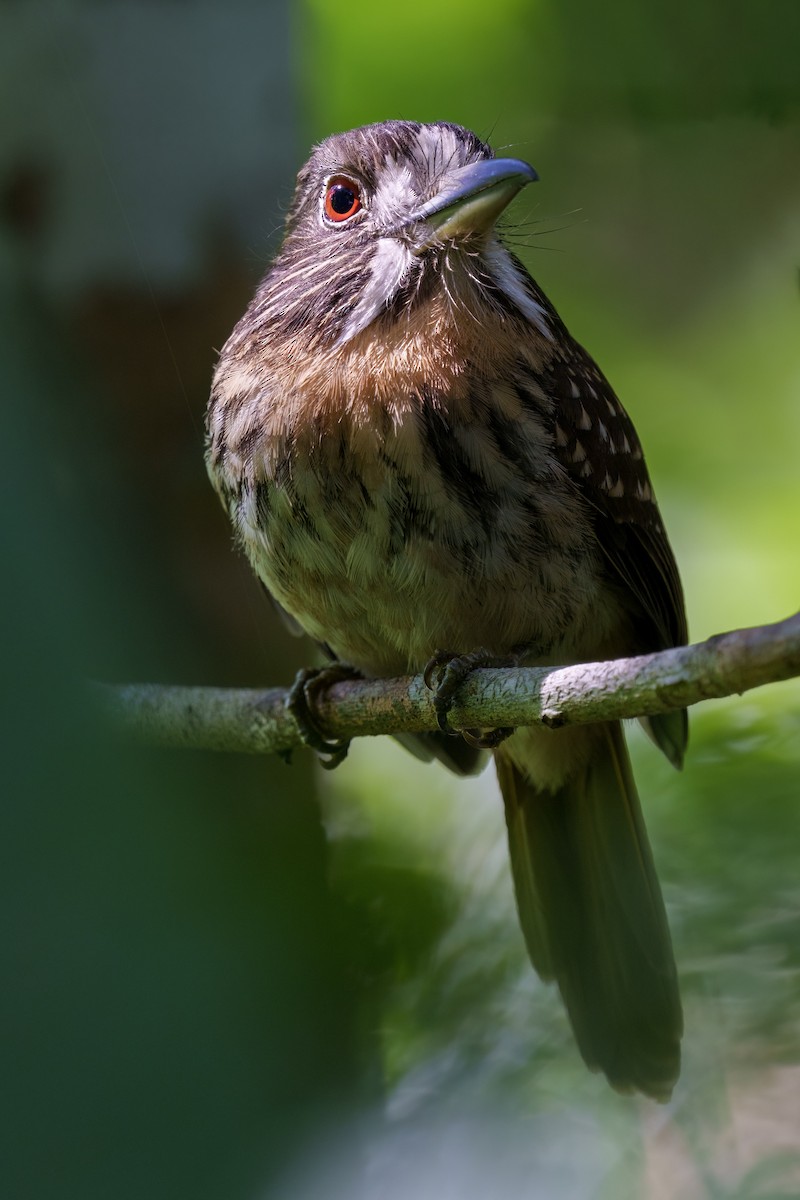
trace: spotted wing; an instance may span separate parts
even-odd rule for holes
[[[596,535],[613,575],[624,585],[634,602],[635,618],[640,641],[639,653],[685,644],[688,638],[683,593],[678,570],[658,509],[639,440],[631,420],[592,358],[567,336],[564,353],[553,360],[542,385],[556,402],[554,436],[557,456],[594,512]],[[682,712],[652,719],[646,724],[660,747],[677,766],[681,762],[687,734],[686,714]]]

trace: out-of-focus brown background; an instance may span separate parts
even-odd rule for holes
[[[797,607],[800,494],[800,17],[793,3],[652,4],[499,0],[343,10],[329,0],[244,4],[47,1],[0,7],[0,371],[3,419],[3,742],[4,1040],[3,1194],[17,1198],[300,1197],[775,1197],[800,1191],[796,1113],[800,1111],[799,687],[790,683],[694,712],[690,763],[679,777],[635,738],[636,767],[672,922],[688,1017],[684,1075],[669,1109],[615,1096],[580,1064],[558,998],[531,975],[514,918],[498,799],[490,773],[463,786],[383,740],[357,746],[335,778],[321,780],[307,754],[293,763],[148,751],[120,743],[84,688],[87,678],[265,686],[287,682],[311,649],[288,636],[237,554],[203,469],[203,415],[213,361],[276,245],[295,173],[313,141],[335,130],[389,116],[457,120],[535,164],[542,179],[509,214],[508,237],[618,388],[640,431],[685,579],[692,635],[778,619]]]

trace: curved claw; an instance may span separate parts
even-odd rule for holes
[[[499,656],[481,647],[466,654],[460,655],[445,651],[437,651],[427,663],[422,676],[426,686],[435,693],[433,700],[440,731],[452,736],[462,736],[469,744],[482,749],[493,749],[512,733],[514,729],[506,727],[484,733],[477,730],[456,730],[450,725],[449,714],[459,688],[474,670],[479,668],[517,666],[519,661],[519,653],[515,651],[511,655]],[[439,672],[437,685],[432,684],[433,674]]]
[[[426,686],[429,690],[434,691],[440,686],[442,681],[443,669],[452,661],[459,657],[455,652],[446,650],[437,650],[434,654],[428,661],[423,672],[423,679]],[[432,682],[434,673],[438,671],[440,676],[437,686]]]
[[[321,729],[316,711],[318,694],[333,684],[346,679],[357,679],[363,677],[356,669],[340,664],[327,667],[319,668],[305,668],[299,671],[286,697],[285,706],[295,720],[303,742],[320,756],[320,762],[324,769],[333,770],[347,757],[351,740],[327,739]]]
[[[469,729],[461,731],[461,736],[467,744],[477,749],[494,749],[515,732],[514,727],[500,727],[484,732]]]

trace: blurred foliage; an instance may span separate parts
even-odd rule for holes
[[[680,776],[634,734],[635,765],[672,923],[686,1006],[684,1076],[668,1109],[615,1095],[580,1063],[558,996],[531,974],[514,915],[499,799],[491,772],[465,783],[415,761],[387,739],[357,745],[340,772],[319,782],[306,755],[294,765],[142,751],[118,744],[78,682],[88,676],[216,683],[284,683],[310,650],[287,638],[231,544],[202,467],[202,416],[213,355],[247,302],[309,143],[333,130],[389,116],[454,119],[534,162],[542,178],[510,211],[505,234],[617,387],[641,434],[685,580],[693,636],[779,618],[798,606],[800,489],[800,293],[800,8],[793,3],[500,0],[345,10],[327,0],[288,4],[91,5],[79,1],[2,9],[4,81],[0,147],[0,343],[5,439],[2,612],[6,950],[3,1195],[25,1197],[377,1197],[695,1198],[797,1196],[797,1113],[800,1109],[800,890],[795,862],[800,820],[800,686],[786,683],[693,712],[689,762]]]
[[[792,0],[770,0],[762,6],[743,0],[713,0],[701,6],[686,0],[657,0],[647,5],[631,0],[596,6],[584,0],[497,0],[491,7],[477,0],[444,0],[433,7],[422,0],[409,0],[400,16],[395,8],[372,6],[349,21],[331,0],[307,0],[313,19],[305,43],[311,51],[304,59],[312,120],[324,130],[339,124],[346,127],[390,116],[457,119],[442,111],[443,102],[458,115],[459,122],[486,131],[486,120],[521,118],[532,111],[585,121],[687,121],[740,116],[776,123],[800,116],[796,54],[800,36],[800,12]]]
[[[67,349],[53,314],[24,295],[2,308],[3,391],[16,400],[4,423],[14,453],[5,473],[2,557],[9,585],[2,591],[3,665],[3,974],[4,1092],[2,1194],[19,1200],[58,1195],[140,1197],[251,1195],[268,1181],[330,1110],[354,1098],[352,996],[337,947],[348,942],[347,923],[326,884],[324,841],[308,763],[289,773],[282,763],[147,751],[121,744],[93,703],[86,674],[136,676],[162,662],[184,671],[198,658],[164,577],[155,603],[146,580],[135,573],[147,567],[145,516],[121,475],[108,478],[116,450],[85,424],[87,379]],[[77,428],[64,416],[81,412]]]

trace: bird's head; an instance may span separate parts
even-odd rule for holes
[[[266,336],[300,339],[317,346],[342,347],[375,322],[396,321],[410,315],[436,291],[455,311],[479,317],[487,307],[498,314],[508,310],[542,327],[543,315],[526,273],[499,242],[493,227],[498,216],[522,187],[538,178],[532,167],[517,158],[495,158],[491,148],[470,131],[446,122],[387,121],[332,136],[317,146],[300,172],[283,245],[256,298],[251,315]]]

